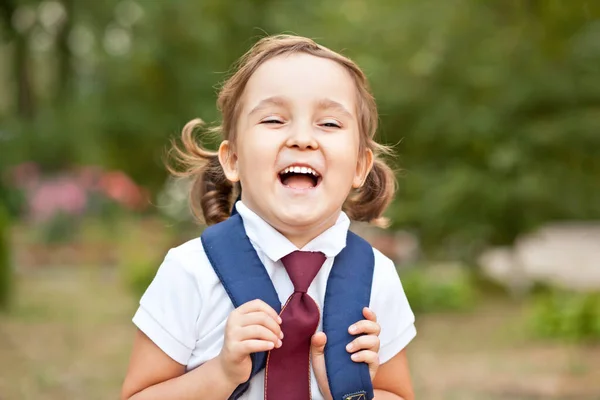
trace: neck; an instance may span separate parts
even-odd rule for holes
[[[334,223],[322,227],[322,229],[316,230],[312,230],[300,231],[296,230],[293,232],[286,232],[279,230],[279,232],[283,235],[293,244],[299,249],[301,249],[318,236],[334,225]]]
[[[319,224],[304,226],[284,227],[280,227],[270,224],[283,235],[293,244],[299,249],[301,249],[314,239],[331,227],[334,226],[340,213],[336,213]]]
[[[256,211],[251,202],[247,202],[242,199],[243,204],[251,210],[285,237],[295,246],[299,249],[301,249],[311,241],[330,228],[334,226],[342,210],[341,209],[318,223],[314,224],[299,225],[291,226],[280,221],[273,221]]]

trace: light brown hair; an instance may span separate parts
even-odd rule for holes
[[[377,130],[378,116],[377,108],[366,77],[360,68],[351,60],[304,37],[284,35],[262,38],[239,60],[235,72],[224,84],[219,93],[217,105],[222,115],[222,124],[208,130],[235,145],[236,133],[235,128],[241,107],[241,98],[247,82],[258,67],[268,60],[284,54],[303,53],[335,61],[347,69],[356,84],[358,101],[357,108],[360,137],[360,151],[371,150],[374,156],[373,166],[362,187],[353,190],[343,205],[343,209],[351,220],[368,222],[378,226],[386,226],[387,220],[381,216],[392,199],[396,188],[395,176],[391,168],[380,157],[391,154],[389,148],[378,143],[373,139]],[[240,189],[239,183],[234,184],[227,179],[218,159],[217,152],[207,150],[195,140],[194,133],[202,124],[202,120],[196,119],[186,124],[181,135],[181,147],[173,143],[171,153],[177,165],[173,167],[168,166],[169,171],[176,176],[193,179],[190,195],[190,204],[193,214],[200,220],[209,225],[224,221],[229,217],[233,203]]]

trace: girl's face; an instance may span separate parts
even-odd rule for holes
[[[356,100],[357,94],[355,84],[350,74],[345,68],[334,61],[302,53],[274,57],[267,61],[256,70],[249,80],[241,99],[241,108],[236,127],[236,144],[223,142],[218,155],[230,180],[241,181],[243,202],[300,248],[309,241],[334,224],[352,187],[360,187],[372,165],[372,153],[368,150],[359,153],[360,136]]]

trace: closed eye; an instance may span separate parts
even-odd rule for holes
[[[279,120],[280,119],[268,118],[270,119],[266,119],[260,122],[262,124],[283,124],[283,121]]]
[[[327,128],[341,128],[341,126],[339,123],[331,121],[327,121],[323,123],[320,125]]]

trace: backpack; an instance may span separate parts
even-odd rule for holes
[[[346,247],[336,256],[327,284],[323,312],[323,330],[327,336],[327,342],[325,348],[325,361],[329,385],[334,400],[371,400],[373,396],[373,389],[367,364],[354,362],[344,347],[356,337],[348,333],[348,327],[354,323],[363,319],[362,310],[369,305],[374,266],[374,253],[369,243],[348,230]],[[246,234],[240,214],[235,213],[226,220],[205,229],[201,236],[201,240],[208,259],[219,278],[235,308],[251,300],[260,299],[270,305],[276,312],[280,313],[281,305],[277,293],[267,272]],[[249,380],[266,366],[267,352],[251,353],[252,367],[250,378],[235,389],[230,399],[236,400],[249,388]],[[239,268],[243,264],[245,274],[239,274]]]

